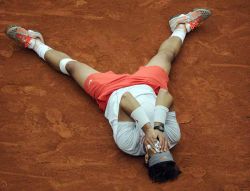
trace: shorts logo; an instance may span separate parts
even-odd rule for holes
[[[88,86],[89,85],[90,87],[90,83],[91,84],[93,80],[89,80]]]

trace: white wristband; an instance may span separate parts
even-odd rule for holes
[[[163,124],[165,124],[166,119],[167,117],[167,113],[168,115],[169,109],[166,107],[161,105],[157,105],[155,108],[154,113],[154,122],[159,122]]]
[[[131,113],[131,116],[135,121],[136,122],[138,127],[141,128],[146,124],[151,122],[150,121],[143,108],[141,106],[137,108]]]

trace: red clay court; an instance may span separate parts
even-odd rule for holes
[[[246,0],[210,1],[188,0],[94,0],[36,1],[0,0],[0,112],[0,191],[95,191],[99,190],[116,191],[161,191],[165,190],[178,191],[250,191],[250,122],[250,97],[249,93],[250,83],[250,37],[250,1]],[[15,23],[24,27],[41,31],[47,44],[70,55],[75,59],[85,62],[101,71],[112,70],[117,73],[134,72],[154,55],[160,44],[170,33],[167,22],[170,16],[189,11],[197,7],[208,7],[214,14],[197,30],[188,35],[181,53],[175,61],[170,77],[170,90],[175,98],[175,108],[182,132],[181,143],[174,149],[173,154],[183,173],[176,181],[160,184],[152,183],[148,176],[143,157],[131,157],[121,152],[114,143],[111,128],[96,104],[69,78],[56,72],[49,67],[31,51],[23,49],[5,36],[4,29],[9,24]]]

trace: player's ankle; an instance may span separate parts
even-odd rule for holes
[[[182,43],[184,41],[187,31],[185,25],[186,24],[178,24],[176,28],[174,30],[171,36],[177,37],[181,39]]]
[[[36,39],[32,38],[29,43],[28,47],[29,49],[33,49],[33,50],[37,49],[40,44],[42,43],[40,39]]]
[[[42,44],[46,45],[39,39],[35,39],[35,42],[34,49],[36,49]]]
[[[45,55],[47,51],[51,50],[51,48],[43,43],[40,39],[32,39],[30,42],[29,46],[27,47],[35,51],[38,55],[38,56],[44,60],[45,60]]]
[[[185,33],[186,32],[187,33],[188,32],[185,24],[178,24],[175,29],[175,30],[178,29],[183,29]]]

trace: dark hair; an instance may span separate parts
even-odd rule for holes
[[[178,167],[174,161],[164,161],[166,162],[161,162],[154,165],[150,167],[149,168],[149,175],[152,180],[156,182],[164,182],[169,180],[173,180],[176,179],[181,172]]]

